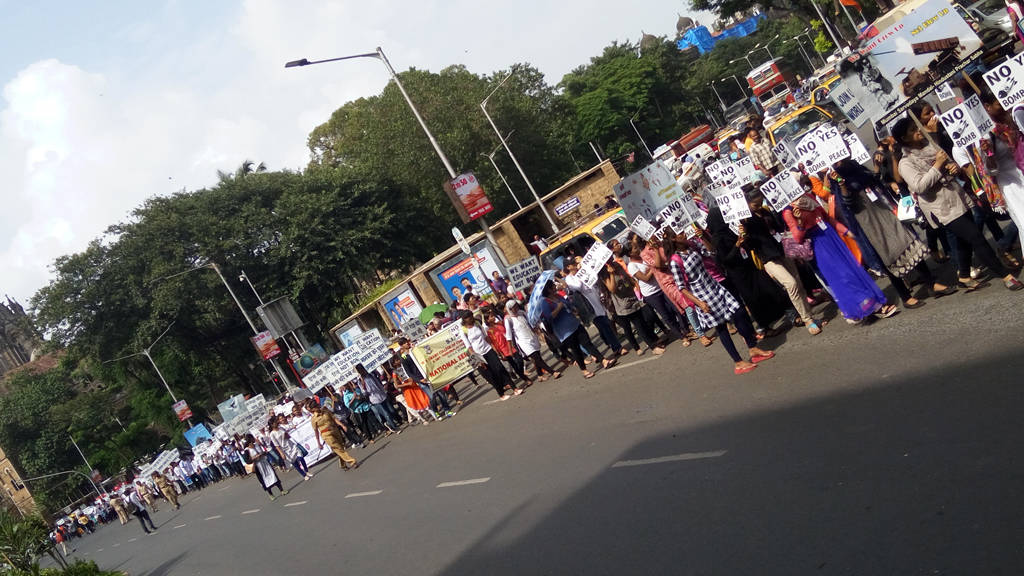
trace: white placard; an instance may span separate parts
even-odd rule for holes
[[[526,289],[533,284],[541,273],[542,269],[538,259],[535,255],[511,265],[508,269],[508,275],[509,281],[514,291],[519,292]]]
[[[749,178],[757,171],[754,164],[753,157],[747,156],[734,163],[735,169],[735,179],[740,181],[741,183],[745,183],[749,182]]]
[[[370,371],[375,370],[392,358],[393,354],[380,334],[379,330],[375,328],[358,336],[355,341],[355,345],[359,347],[361,351],[359,362]]]
[[[605,264],[613,255],[611,250],[602,242],[596,242],[588,251],[580,263],[579,268],[575,275],[578,280],[587,287],[593,286],[597,280],[598,273]]]
[[[799,182],[791,171],[785,171],[763,183],[760,190],[775,211],[780,213],[791,203],[803,194],[803,190]]]
[[[426,327],[417,319],[412,319],[401,325],[401,330],[411,341],[415,341],[421,339],[426,336]]]
[[[955,94],[952,88],[947,82],[940,84],[937,88],[936,93],[940,100],[941,101],[946,101],[951,100],[955,98]]]
[[[676,234],[683,234],[687,228],[690,228],[694,220],[691,217],[689,212],[685,209],[681,200],[676,199],[663,209],[660,213],[663,222],[666,227],[670,227]]]
[[[864,107],[850,89],[841,83],[830,90],[829,95],[833,102],[839,107],[854,126],[859,128],[867,122],[868,116]]]
[[[687,213],[689,219],[693,222],[701,224],[706,221],[706,216],[697,205],[691,192],[687,191],[680,194],[679,198],[682,204],[683,208]]]
[[[325,442],[322,449],[318,448],[314,431],[311,423],[311,419],[305,418],[296,425],[289,433],[292,440],[306,448],[307,454],[304,458],[307,465],[311,466],[333,454],[332,450]]]
[[[813,174],[831,166],[840,160],[850,157],[850,152],[847,146],[836,127],[830,124],[820,126],[803,137],[796,146],[796,152],[800,163],[804,164],[806,171]]]
[[[998,98],[1004,109],[1010,111],[1014,105],[1024,99],[1024,53],[1009,58],[993,70],[983,75],[985,81],[991,89],[992,93]]]
[[[646,241],[657,231],[654,225],[641,215],[638,215],[633,221],[630,227],[636,233]]]
[[[325,363],[318,366],[308,373],[302,379],[304,384],[311,393],[315,394],[325,386],[331,383],[329,375],[329,365]]]
[[[621,179],[613,188],[620,205],[624,212],[628,221],[634,220],[638,215],[642,215],[649,221],[654,220],[659,210],[670,201],[676,198],[681,189],[675,178],[664,164],[660,161],[651,164],[639,171]]]
[[[952,139],[955,148],[964,149],[976,143],[990,132],[994,124],[983,107],[977,95],[973,95],[961,104],[938,116],[947,133]]]
[[[855,163],[864,164],[871,160],[871,156],[857,134],[852,131],[842,136],[844,141],[847,145],[850,151],[851,158]]]
[[[247,412],[258,411],[263,411],[266,401],[262,393],[245,401],[246,410]]]
[[[708,174],[714,184],[720,186],[727,186],[736,180],[739,176],[740,169],[738,166],[739,162],[732,163],[727,160],[723,159],[711,165]]]
[[[723,218],[726,223],[732,223],[737,222],[752,215],[742,189],[736,188],[717,198],[718,205],[722,213]]]

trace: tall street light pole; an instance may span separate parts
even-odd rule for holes
[[[715,80],[711,81],[710,86],[711,86],[713,91],[718,99],[723,110],[727,110],[727,106],[720,95],[717,91],[714,86],[714,81]]]
[[[808,65],[812,73],[815,67],[804,50],[802,45],[799,41],[798,36],[790,40],[785,41],[782,43],[783,45],[791,41],[796,43],[798,47],[799,52],[805,61]]]
[[[653,161],[654,159],[653,155],[649,147],[644,140],[637,127],[633,120],[638,115],[640,110],[638,110],[634,115],[630,117],[629,121],[645,149]]]
[[[304,58],[299,60],[287,62],[285,68],[297,67],[360,58],[375,58],[383,63],[400,91],[435,151],[447,170],[451,179],[457,178],[458,174],[432,134],[401,82],[398,76],[380,47],[377,47],[376,52],[316,61],[310,61]],[[485,219],[481,216],[477,220],[485,235],[497,253],[499,258],[506,267],[510,264],[493,235]]]
[[[814,52],[821,61],[823,66],[828,63],[818,50],[815,44],[814,37],[810,33],[810,28],[806,28],[802,33],[798,34],[798,36],[802,35],[807,37],[809,42],[811,46],[814,50]]]
[[[500,177],[521,211],[523,207],[508,182],[494,160],[494,155],[503,147],[499,144],[490,154],[485,154],[481,153],[481,156],[488,158],[492,166]],[[509,137],[513,131],[509,133]]]
[[[72,442],[76,449],[79,453],[83,460],[86,464],[90,472],[90,479],[93,483],[94,487],[98,486],[91,478],[92,471],[94,470],[82,451],[73,438],[69,434],[69,438]],[[107,493],[104,486],[102,489],[103,493]],[[96,491],[99,493],[99,490]]]
[[[740,89],[741,93],[745,99],[746,97],[746,93],[742,85],[739,81],[737,75],[733,74],[735,75],[731,75],[731,78],[734,79]],[[724,78],[719,81],[724,81],[730,78],[730,76],[728,76]]]
[[[744,60],[746,60],[752,71],[755,68],[751,62],[748,55],[744,55],[740,57]],[[728,63],[731,64],[735,63],[741,60],[740,59],[740,58],[739,58],[732,60]],[[757,48],[755,45],[755,49]]]
[[[111,363],[125,359],[140,356],[145,356],[149,361],[159,377],[171,397],[173,402],[177,403],[178,399],[172,390],[153,359],[150,353],[152,349],[169,331],[175,322],[172,322],[163,333],[160,334],[150,345],[139,352],[103,362],[104,364]],[[192,428],[192,424],[191,419],[188,419],[189,428]]]
[[[505,82],[515,74],[515,70],[509,73],[489,95],[480,103],[480,107],[486,117],[500,140],[501,144],[509,155],[536,200],[539,207],[555,233],[559,232],[559,228],[555,221],[549,212],[515,156],[509,148],[505,139],[496,125],[486,108],[487,103],[489,100]]]

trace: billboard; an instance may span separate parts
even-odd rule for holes
[[[467,172],[451,180],[450,183],[454,190],[460,202],[470,219],[475,219],[492,211],[493,207],[479,183],[472,172]]]
[[[503,275],[496,256],[486,241],[482,241],[472,246],[473,255],[467,256],[460,253],[456,257],[433,269],[429,275],[440,289],[447,303],[453,303],[456,299],[461,300],[468,289],[480,296],[491,294],[491,289],[486,279],[493,277],[493,271]]]
[[[346,347],[351,346],[359,335],[364,332],[357,322],[354,320],[342,326],[335,331],[335,335],[345,348]]]
[[[886,124],[961,70],[982,53],[982,43],[969,24],[963,20],[947,0],[928,0],[913,10],[893,25],[872,38],[860,49],[837,63],[836,69],[842,77],[843,84],[864,107],[865,113],[874,121]]]
[[[631,222],[635,220],[637,216],[642,216],[650,222],[655,221],[660,210],[679,195],[681,189],[676,180],[662,162],[658,161],[635,173],[622,178],[619,183],[614,186],[614,191],[621,207],[626,215],[627,221]]]
[[[396,327],[399,327],[411,320],[419,321],[419,314],[423,309],[415,294],[407,287],[403,291],[384,303],[384,307]]]
[[[269,330],[259,333],[251,338],[254,345],[264,360],[268,360],[281,354],[281,350]]]
[[[185,421],[193,417],[193,414],[185,400],[181,400],[173,404],[172,408],[179,419],[179,421]]]

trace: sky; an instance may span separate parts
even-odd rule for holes
[[[0,0],[0,292],[27,304],[31,296],[50,281],[55,258],[83,250],[110,225],[130,219],[130,212],[148,198],[214,185],[218,169],[232,173],[245,159],[266,163],[270,170],[303,168],[308,161],[307,135],[346,102],[380,93],[390,78],[380,61],[363,59],[285,70],[284,62],[304,58],[315,60],[371,52],[380,45],[397,71],[415,68],[436,71],[457,63],[483,75],[523,61],[538,67],[552,84],[615,41],[637,41],[643,32],[674,37],[678,14],[689,15],[687,0],[581,1],[393,0],[386,2],[337,0],[95,1]]]

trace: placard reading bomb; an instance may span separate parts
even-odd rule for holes
[[[796,150],[799,160],[804,166],[808,173],[815,173],[830,167],[840,160],[850,157],[850,151],[836,127],[830,124],[823,124],[803,137],[797,145]]]
[[[794,176],[792,172],[785,171],[762,184],[760,190],[775,211],[780,213],[791,203],[804,193],[800,184]]]
[[[587,287],[591,287],[596,283],[598,273],[604,265],[613,255],[611,250],[602,242],[596,242],[588,251],[580,263],[579,269],[576,273],[577,279]]]

